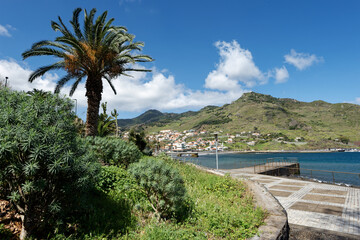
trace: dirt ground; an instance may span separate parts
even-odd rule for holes
[[[17,239],[17,237],[20,233],[21,229],[21,221],[20,216],[13,211],[11,211],[9,202],[4,200],[0,200],[0,224],[1,224],[13,234],[13,237],[7,238],[10,239]],[[0,235],[0,239],[1,238],[5,237]]]
[[[290,224],[290,240],[356,240],[360,239],[360,237],[348,234],[346,234],[330,231],[314,228],[295,225]]]

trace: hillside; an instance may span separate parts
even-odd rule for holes
[[[118,126],[124,129],[128,129],[134,126],[141,125],[150,125],[154,124],[159,125],[165,125],[170,123],[175,120],[177,120],[183,117],[188,117],[196,114],[196,112],[189,111],[184,113],[179,114],[175,113],[163,113],[157,110],[148,110],[142,114],[137,117],[130,119],[118,119]]]
[[[251,92],[243,94],[243,96],[230,104],[226,104],[222,107],[212,106],[208,106],[196,112],[185,113],[181,114],[158,114],[158,121],[154,118],[150,121],[138,121],[142,115],[137,118],[136,124],[143,124],[147,132],[156,132],[163,129],[169,129],[181,131],[192,129],[196,130],[217,131],[221,131],[233,134],[245,131],[257,131],[263,134],[274,133],[283,133],[291,139],[298,137],[302,137],[308,141],[320,142],[333,141],[343,136],[350,139],[351,142],[359,141],[360,123],[360,106],[355,104],[343,103],[332,104],[323,101],[303,102],[292,99],[284,98],[277,98],[267,95]]]

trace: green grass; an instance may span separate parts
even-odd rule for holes
[[[177,162],[163,155],[161,158],[180,172],[184,180],[192,211],[189,217],[181,222],[174,220],[158,221],[152,212],[146,200],[138,187],[132,185],[132,180],[124,175],[124,170],[120,170],[122,176],[129,179],[120,181],[118,186],[107,192],[105,197],[94,199],[93,212],[90,217],[90,225],[79,229],[77,233],[67,236],[59,234],[53,239],[142,239],[146,240],[193,239],[245,239],[254,236],[258,231],[258,227],[262,225],[266,214],[261,208],[255,207],[252,196],[243,182],[233,179],[228,176],[223,177],[211,174],[198,169],[194,166]],[[134,188],[139,195],[128,200],[127,190],[134,194]],[[128,183],[123,186],[119,186],[123,183]],[[133,209],[130,214],[129,207]]]
[[[182,223],[169,222],[163,223],[158,223],[149,221],[141,228],[137,230],[138,234],[130,233],[125,237],[131,239],[213,239],[246,239],[256,234],[259,226],[261,225],[266,214],[263,210],[254,206],[253,199],[246,187],[242,182],[233,179],[228,176],[223,177],[207,173],[193,166],[172,161],[171,159],[166,161],[179,171],[183,177],[189,195],[193,202],[193,211],[190,217]]]

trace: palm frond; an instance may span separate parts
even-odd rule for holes
[[[54,91],[54,93],[59,93],[61,89],[67,82],[73,78],[74,77],[70,74],[68,74],[62,78],[58,81]]]
[[[88,16],[86,10],[85,11],[84,29],[85,37],[86,41],[90,44],[92,44],[94,39],[94,35],[93,22],[94,16],[96,12],[96,10],[94,7],[90,12],[90,13]]]
[[[63,58],[65,55],[65,53],[52,48],[40,47],[42,48],[31,49],[24,52],[22,54],[23,59],[25,59],[32,56],[37,56],[50,55],[55,56],[61,58]]]
[[[77,88],[78,85],[81,81],[84,76],[84,75],[81,76],[77,78],[77,79],[72,86],[71,90],[70,91],[69,96],[72,96]]]
[[[150,62],[154,61],[154,59],[147,55],[136,55],[132,57],[134,58],[136,62]]]
[[[79,15],[82,9],[80,8],[76,8],[78,9],[75,9],[73,13],[73,18],[71,22],[70,20],[70,22],[73,27],[76,37],[81,40],[82,38],[83,40],[83,36],[80,28],[79,19]]]
[[[83,47],[80,43],[82,43],[77,39],[70,38],[62,36],[56,38],[56,41],[64,43],[69,45],[73,48],[74,48],[76,52],[83,54],[84,54],[85,51]],[[70,52],[74,52],[72,49]]]
[[[107,81],[112,89],[115,95],[117,94],[116,90],[112,83],[110,78],[108,76],[104,75],[104,77]]]
[[[101,41],[101,37],[103,34],[103,30],[104,24],[107,16],[107,12],[106,10],[103,14],[98,17],[95,23],[94,30],[94,37],[95,37],[94,41],[96,46],[98,46],[99,45]]]
[[[51,41],[45,40],[44,40],[33,44],[31,48],[32,49],[39,48],[45,46],[57,47],[66,51],[69,51],[69,47],[66,45],[59,43]]]
[[[69,30],[63,22],[60,16],[58,16],[58,21],[59,19],[60,25],[61,25],[63,30],[64,30],[65,34],[64,35],[74,38],[73,34]]]
[[[129,71],[144,72],[150,72],[153,70],[145,69],[139,69],[127,68],[123,70],[125,71]]]
[[[42,67],[41,67],[36,70],[30,75],[28,80],[29,82],[33,82],[34,80],[35,79],[42,76],[47,72],[51,70],[54,70],[64,68],[63,60],[54,64]]]

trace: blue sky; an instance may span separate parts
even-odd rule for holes
[[[72,0],[55,1],[51,0],[13,0],[1,2],[0,29],[0,80],[8,75],[10,87],[17,90],[28,90],[34,87],[53,91],[56,80],[65,73],[59,72],[49,74],[31,84],[27,83],[27,77],[33,70],[55,60],[47,57],[32,58],[22,61],[21,53],[40,40],[52,40],[59,35],[50,28],[50,21],[61,16],[65,23],[70,20],[73,10],[77,7],[89,9],[96,8],[99,14],[107,10],[109,17],[115,18],[114,24],[126,26],[129,32],[136,35],[136,40],[146,42],[143,52],[153,57],[156,61],[142,66],[153,70],[152,74],[135,74],[133,78],[116,78],[118,95],[114,95],[108,87],[104,89],[103,100],[108,102],[108,109],[117,108],[120,112],[120,118],[133,117],[148,109],[158,109],[165,112],[180,112],[188,110],[196,110],[206,105],[220,105],[234,101],[247,91],[253,91],[280,97],[294,98],[303,101],[323,100],[334,103],[339,102],[347,102],[360,103],[360,1],[269,1],[209,1],[130,0]],[[85,119],[86,100],[84,96],[85,91],[81,85],[74,96],[78,101],[78,114]],[[62,93],[68,93],[68,86]]]

